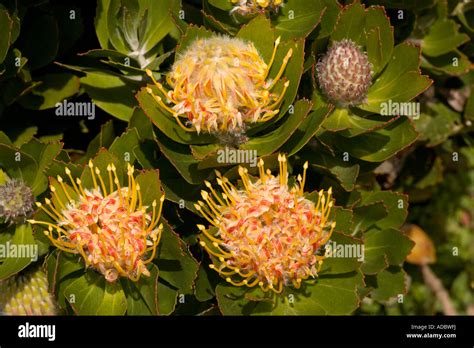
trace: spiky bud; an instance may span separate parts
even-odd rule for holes
[[[2,185],[0,185],[0,219],[9,224],[20,223],[24,222],[34,211],[33,205],[34,201],[34,197],[31,188],[24,183],[23,181],[15,179],[9,179]]]
[[[52,296],[48,291],[48,283],[46,275],[41,269],[39,269],[24,275],[14,276],[4,281],[0,282],[0,311],[5,315],[58,315],[57,307]]]
[[[366,102],[366,96],[372,80],[372,67],[365,53],[351,40],[346,39],[334,43],[328,51],[317,64],[317,73],[320,87],[328,99],[335,104],[342,107],[352,106]]]

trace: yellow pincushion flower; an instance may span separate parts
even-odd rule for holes
[[[270,61],[267,65],[253,44],[244,40],[222,36],[217,36],[207,39],[197,39],[178,57],[166,79],[171,90],[166,90],[161,83],[155,80],[151,71],[146,71],[160,91],[161,96],[154,93],[151,88],[147,88],[147,92],[152,95],[161,108],[175,117],[180,126],[187,131],[194,132],[223,133],[240,134],[244,132],[248,124],[267,121],[279,112],[279,106],[289,85],[288,80],[283,87],[277,94],[274,89],[281,77],[292,54],[291,48],[285,57],[278,73],[274,79],[268,79],[269,72],[273,64],[280,39],[275,40],[274,50]]]
[[[146,276],[151,275],[145,266],[153,260],[161,236],[162,224],[157,227],[159,222],[164,198],[162,194],[158,208],[156,200],[152,203],[151,212],[147,211],[149,207],[143,206],[140,185],[134,180],[134,166],[128,165],[128,183],[126,187],[121,187],[114,164],[107,165],[108,179],[108,186],[102,177],[99,169],[90,160],[89,167],[93,182],[93,188],[89,190],[83,188],[80,178],[73,179],[69,168],[65,169],[73,188],[66,186],[61,176],[56,177],[58,182],[62,189],[60,193],[51,184],[52,200],[46,199],[44,204],[37,202],[37,206],[41,208],[54,222],[29,220],[32,224],[41,224],[49,227],[45,233],[56,247],[66,252],[82,255],[86,265],[92,267],[104,275],[105,279],[110,282],[114,282],[120,277],[125,277],[137,282],[142,274]]]
[[[254,287],[258,285],[265,291],[271,290],[280,294],[284,287],[291,284],[296,288],[300,288],[302,280],[316,276],[324,258],[323,251],[335,227],[335,223],[328,220],[333,203],[331,188],[326,192],[320,190],[317,204],[304,197],[304,187],[308,165],[305,163],[303,176],[297,176],[298,183],[289,189],[286,156],[279,156],[280,171],[279,176],[274,177],[268,169],[265,173],[263,159],[258,164],[260,176],[256,181],[249,177],[247,169],[240,167],[239,172],[244,189],[238,189],[219,173],[217,181],[223,192],[219,194],[212,187],[210,183],[205,182],[211,193],[201,191],[204,202],[200,201],[194,206],[214,227],[207,229],[202,225],[197,225],[201,232],[200,243],[210,255],[213,261],[210,267],[225,277],[226,281],[236,286]]]
[[[272,11],[277,12],[284,4],[283,0],[231,0],[232,4],[234,4],[234,8],[230,12],[231,14],[235,12],[244,15],[252,14],[265,11]]]

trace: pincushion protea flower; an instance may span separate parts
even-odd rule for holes
[[[99,169],[90,160],[89,165],[94,187],[90,190],[84,189],[79,178],[74,181],[68,168],[64,169],[74,189],[67,188],[61,176],[56,177],[62,189],[61,196],[53,185],[50,186],[53,202],[49,199],[45,200],[45,205],[38,202],[37,206],[53,219],[54,223],[44,221],[28,220],[34,224],[41,224],[49,227],[45,233],[56,247],[63,251],[83,255],[86,266],[90,266],[102,273],[107,281],[113,282],[120,276],[128,278],[134,281],[138,281],[141,275],[149,276],[150,274],[146,267],[154,258],[163,227],[162,223],[156,228],[159,222],[164,199],[164,195],[161,196],[158,209],[156,199],[152,204],[152,213],[147,212],[148,207],[142,205],[142,197],[139,184],[133,179],[134,167],[128,164],[128,183],[127,187],[121,187],[114,164],[107,165],[108,179],[108,186],[102,177]]]
[[[23,222],[33,213],[34,209],[33,210],[34,197],[31,188],[22,181],[17,179],[8,179],[4,184],[0,185],[0,218],[3,218],[4,222],[10,224]]]
[[[235,12],[243,15],[254,14],[260,12],[266,11],[270,11],[277,12],[279,8],[283,6],[284,2],[283,0],[231,0],[232,4],[234,4],[234,8],[230,12],[231,15]]]
[[[46,275],[41,269],[22,275],[16,276],[0,282],[0,312],[6,315],[57,315],[57,308],[52,296],[48,291],[48,283]]]
[[[161,83],[155,80],[151,71],[146,71],[162,95],[156,95],[151,88],[147,88],[147,92],[152,95],[161,108],[175,117],[180,127],[189,132],[228,133],[240,134],[244,132],[247,124],[267,121],[279,112],[279,106],[289,85],[289,81],[285,82],[283,88],[279,93],[274,92],[274,88],[281,77],[292,54],[292,48],[287,53],[277,75],[274,79],[268,79],[268,75],[274,61],[280,38],[275,41],[274,49],[270,62],[266,64],[252,43],[240,39],[223,36],[217,36],[206,39],[197,39],[178,57],[166,79],[171,91],[166,90]],[[182,122],[181,117],[185,117],[187,121]]]
[[[244,189],[239,189],[232,185],[227,178],[218,173],[217,182],[224,192],[219,195],[207,181],[206,185],[212,193],[201,191],[204,202],[200,201],[194,207],[216,228],[207,230],[203,225],[197,225],[201,232],[200,243],[210,255],[213,261],[210,267],[226,278],[226,281],[236,286],[253,287],[257,285],[264,291],[271,290],[280,294],[284,287],[291,284],[296,288],[300,288],[302,280],[316,276],[324,258],[322,252],[335,227],[335,222],[329,222],[329,215],[333,205],[331,189],[319,192],[317,204],[304,197],[304,188],[308,163],[305,162],[303,176],[298,175],[298,183],[289,189],[286,157],[282,154],[279,158],[280,172],[278,177],[273,176],[268,169],[265,173],[263,159],[258,164],[260,178],[256,180],[250,179],[247,169],[240,167],[239,172]]]
[[[319,84],[323,92],[329,100],[339,106],[344,107],[355,105],[366,102],[366,98],[367,92],[371,84],[372,74],[372,67],[366,54],[351,40],[344,39],[338,42],[334,42],[329,50],[317,64],[317,69]]]

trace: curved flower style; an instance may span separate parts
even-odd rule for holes
[[[35,270],[37,271],[16,277],[12,277],[4,281],[0,282],[0,312],[6,315],[57,315],[57,307],[51,295],[48,291],[48,283],[46,275],[42,270]]]
[[[372,73],[372,68],[366,53],[364,52],[351,40],[346,39],[334,43],[328,51],[318,63],[317,67],[319,84],[322,90],[328,99],[340,106],[344,107],[358,104],[366,102],[367,91],[371,85]]]
[[[267,10],[277,12],[279,8],[283,6],[284,2],[283,0],[231,0],[232,4],[234,4],[234,8],[230,11],[230,15],[235,12],[241,15],[245,15],[252,14],[260,12]]]
[[[94,186],[91,190],[84,189],[79,178],[74,181],[68,168],[65,169],[74,190],[66,187],[61,176],[56,177],[62,189],[61,195],[52,184],[51,187],[53,204],[49,198],[45,200],[46,206],[37,201],[37,205],[56,222],[30,220],[31,223],[45,225],[49,227],[45,233],[56,247],[66,252],[82,255],[87,266],[91,266],[103,274],[107,281],[114,282],[119,276],[126,277],[134,281],[138,281],[141,275],[149,276],[150,274],[146,267],[154,258],[163,227],[161,223],[157,229],[165,195],[161,196],[158,209],[156,199],[152,204],[152,215],[146,211],[148,207],[142,205],[142,198],[139,184],[134,180],[134,166],[127,165],[128,185],[121,188],[115,166],[111,164],[107,166],[108,178],[108,186],[102,177],[99,169],[90,160],[89,167]],[[149,258],[144,256],[151,252]]]
[[[252,181],[246,168],[238,167],[244,189],[238,189],[230,183],[228,179],[219,174],[217,182],[224,192],[220,195],[214,190],[209,182],[205,182],[211,193],[201,191],[204,202],[200,201],[195,206],[208,221],[217,228],[217,233],[207,229],[202,225],[197,225],[201,232],[200,243],[212,257],[213,263],[210,267],[226,278],[226,281],[236,286],[261,287],[264,292],[270,290],[281,294],[283,287],[290,284],[299,289],[303,280],[317,275],[324,258],[322,252],[335,227],[335,222],[329,222],[329,215],[333,204],[331,188],[326,194],[322,189],[319,193],[317,204],[304,197],[304,188],[308,163],[305,163],[303,176],[297,175],[298,184],[289,189],[288,184],[287,161],[285,155],[279,155],[280,176],[274,177],[268,169],[265,173],[263,160],[259,160],[260,179]]]
[[[181,128],[190,132],[224,133],[239,134],[244,132],[247,124],[267,121],[279,113],[279,106],[289,85],[289,80],[285,83],[282,91],[275,93],[274,88],[281,77],[292,54],[292,48],[287,53],[277,76],[273,79],[267,79],[276,55],[277,48],[280,42],[279,37],[275,42],[273,53],[270,63],[267,65],[259,54],[253,43],[234,38],[223,36],[218,36],[207,39],[199,39],[194,41],[176,61],[166,79],[171,91],[166,90],[159,82],[155,80],[151,71],[146,71],[163,96],[156,95],[150,87],[147,91],[163,109],[175,117]],[[187,121],[183,124],[180,117],[186,117]],[[168,106],[163,99],[170,102],[173,106]]]
[[[8,179],[4,184],[0,185],[0,217],[7,223],[11,224],[24,222],[33,212],[34,197],[31,188],[22,181],[17,179]]]

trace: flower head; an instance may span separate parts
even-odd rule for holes
[[[67,187],[60,175],[56,178],[62,190],[58,190],[51,184],[52,200],[46,199],[44,205],[38,202],[37,206],[43,210],[54,222],[30,220],[31,223],[44,225],[49,227],[45,233],[54,245],[63,251],[82,255],[86,265],[94,268],[104,275],[107,281],[113,282],[120,276],[128,278],[134,281],[138,281],[141,275],[150,276],[146,265],[153,260],[161,236],[162,224],[157,227],[160,217],[164,198],[162,194],[159,204],[155,199],[152,204],[151,213],[147,211],[149,207],[143,206],[140,185],[133,179],[134,167],[128,164],[128,183],[127,187],[121,187],[114,164],[107,165],[108,179],[108,185],[101,175],[100,171],[90,160],[89,167],[93,182],[93,188],[89,190],[83,188],[81,180],[78,178],[74,181],[68,168],[66,172],[73,187]]]
[[[42,270],[37,270],[23,275],[12,277],[4,281],[0,281],[0,312],[6,315],[57,315],[57,308],[52,296],[48,291],[48,283],[46,275]]]
[[[268,75],[275,58],[276,51],[280,41],[276,40],[272,57],[270,63],[266,64],[252,43],[240,39],[223,36],[216,36],[208,39],[197,39],[178,57],[166,79],[172,90],[168,91],[159,82],[155,80],[151,71],[147,69],[147,73],[152,79],[162,96],[155,94],[151,88],[147,88],[147,92],[151,94],[160,107],[175,117],[179,125],[187,131],[215,133],[234,133],[238,134],[244,132],[247,124],[267,121],[279,112],[278,108],[289,85],[289,81],[285,82],[282,90],[278,93],[274,92],[274,87],[280,79],[292,54],[291,48],[284,59],[278,74],[274,79],[268,79]],[[186,118],[184,125],[180,117]]]
[[[219,194],[213,189],[210,183],[205,182],[211,193],[202,190],[203,201],[194,206],[215,227],[208,230],[202,225],[197,225],[201,232],[200,243],[210,255],[213,261],[210,267],[225,277],[228,282],[236,286],[252,287],[258,285],[265,291],[272,290],[280,294],[284,286],[291,284],[296,288],[300,288],[302,280],[316,276],[324,258],[321,254],[335,227],[335,222],[329,222],[329,215],[333,205],[331,189],[325,194],[323,190],[319,192],[317,204],[303,196],[308,164],[305,163],[303,176],[299,175],[297,184],[289,189],[286,156],[279,156],[280,171],[279,176],[273,176],[269,170],[265,171],[263,160],[258,164],[260,177],[254,181],[250,178],[246,169],[240,167],[239,171],[244,189],[239,189],[232,185],[227,178],[219,174],[217,181],[223,192]]]
[[[351,40],[346,39],[334,43],[328,51],[317,64],[317,69],[319,84],[323,92],[331,102],[343,107],[355,105],[365,102],[366,98],[367,92],[371,84],[372,74],[372,67],[365,53]]]
[[[231,0],[232,4],[234,4],[234,8],[229,12],[232,14],[235,12],[241,15],[245,15],[258,13],[268,11],[276,12],[283,6],[284,2],[283,0]]]
[[[4,184],[0,185],[0,218],[3,218],[4,222],[12,224],[24,222],[33,212],[34,197],[31,188],[24,183],[23,181],[15,179],[8,179]]]

